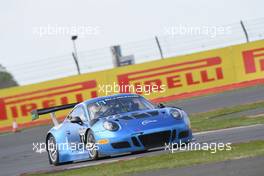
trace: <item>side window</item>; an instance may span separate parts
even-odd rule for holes
[[[86,118],[84,109],[80,106],[78,107],[77,107],[69,114],[68,119],[71,119],[71,117],[79,116],[80,117],[82,121],[87,121],[87,118]]]

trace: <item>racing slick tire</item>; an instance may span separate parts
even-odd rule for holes
[[[55,165],[55,166],[60,165],[59,160],[59,152],[57,148],[55,137],[53,135],[49,135],[47,139],[47,144],[48,144],[47,148],[48,156],[50,164]]]
[[[96,146],[97,145],[96,142],[94,135],[92,131],[93,130],[89,130],[86,135],[86,144],[90,145],[89,146],[89,151],[90,159],[93,160],[97,160],[99,158],[98,149]]]

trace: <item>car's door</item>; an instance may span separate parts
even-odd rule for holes
[[[82,132],[85,128],[83,124],[70,122],[72,118],[77,116],[80,117],[83,123],[88,120],[87,119],[86,113],[83,107],[83,106],[80,105],[78,106],[72,110],[72,111],[68,116],[68,128],[66,130],[66,134],[68,137],[68,142],[77,144],[84,141],[82,141],[84,136],[81,136]]]

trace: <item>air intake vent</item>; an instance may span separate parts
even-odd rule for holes
[[[183,131],[179,133],[179,139],[185,138],[189,136],[189,131]]]
[[[144,146],[144,147],[148,148],[161,147],[165,145],[165,143],[169,143],[170,139],[171,131],[164,131],[162,132],[154,133],[142,135],[139,136],[139,138],[141,142]]]
[[[122,116],[120,119],[126,120],[130,120],[134,118],[127,116]]]
[[[129,148],[130,146],[130,144],[128,142],[124,141],[125,142],[121,142],[113,143],[111,144],[113,148],[118,149],[125,148]]]
[[[155,116],[159,115],[159,112],[158,111],[150,111],[146,113],[150,114],[151,116]]]
[[[134,145],[138,147],[140,147],[140,144],[136,137],[133,137],[131,138]]]
[[[149,115],[145,113],[140,113],[142,114],[134,114],[133,116],[138,119],[141,118],[146,118],[151,117]]]
[[[176,138],[176,131],[175,128],[172,132],[172,139],[170,140],[174,141]]]

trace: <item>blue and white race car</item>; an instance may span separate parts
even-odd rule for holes
[[[166,107],[161,104],[157,106],[139,95],[133,94],[119,94],[110,96],[94,98],[83,102],[53,107],[52,108],[42,109],[32,111],[32,120],[39,119],[39,115],[50,113],[55,126],[49,130],[46,137],[46,146],[50,163],[54,165],[58,165],[67,162],[90,159],[94,160],[100,157],[106,156],[110,156],[123,153],[145,151],[152,148],[163,147],[167,144],[180,142],[187,143],[192,140],[192,131],[190,127],[190,122],[187,114],[182,109],[174,107]],[[73,108],[63,122],[59,124],[55,116],[55,111]]]

